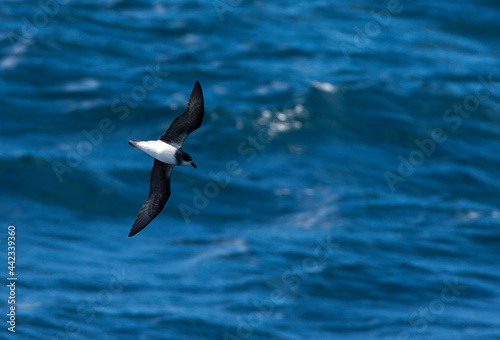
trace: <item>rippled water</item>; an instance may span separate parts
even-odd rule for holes
[[[0,9],[0,136],[0,211],[2,252],[7,253],[7,225],[16,225],[16,334],[23,339],[417,339],[500,339],[500,235],[499,162],[500,136],[499,4],[495,0],[460,3],[449,1],[353,2],[329,1],[131,1],[4,2]],[[193,156],[199,169],[177,168],[173,171],[172,194],[163,212],[138,236],[126,237],[137,213],[147,195],[152,158],[128,146],[128,139],[156,139],[184,109],[194,81],[199,80],[205,93],[206,116],[202,127],[187,138],[184,149]],[[8,313],[6,288],[0,301],[2,316]],[[10,337],[4,317],[2,337]]]

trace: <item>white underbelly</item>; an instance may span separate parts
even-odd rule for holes
[[[141,150],[158,160],[168,164],[176,164],[175,155],[177,149],[174,147],[164,142],[158,140],[156,141],[144,141],[136,142],[135,145]]]

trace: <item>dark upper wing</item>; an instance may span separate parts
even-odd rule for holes
[[[159,139],[167,143],[175,146],[179,148],[181,147],[187,135],[200,127],[204,116],[204,106],[203,93],[198,80],[195,84],[191,94],[186,111],[172,122],[170,126],[165,133]]]
[[[131,229],[129,236],[130,237],[136,234],[146,227],[162,210],[169,197],[171,192],[170,187],[170,176],[174,165],[166,164],[155,159],[151,174],[149,195],[141,208]]]

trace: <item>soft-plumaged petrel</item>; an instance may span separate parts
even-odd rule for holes
[[[167,201],[171,193],[170,184],[171,173],[175,165],[190,165],[196,168],[192,157],[181,149],[186,136],[200,127],[204,116],[204,105],[202,89],[198,81],[194,85],[187,107],[186,111],[174,120],[164,134],[158,140],[152,141],[146,141],[132,140],[128,143],[135,148],[143,151],[155,158],[151,174],[149,195],[141,208],[129,233],[129,237],[133,236],[143,229],[160,213]]]

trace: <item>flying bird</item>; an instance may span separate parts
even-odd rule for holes
[[[153,167],[151,173],[149,195],[141,208],[129,233],[129,237],[133,236],[143,229],[160,213],[167,201],[171,193],[170,184],[170,178],[174,166],[189,165],[196,167],[192,157],[182,150],[183,143],[186,137],[192,132],[200,127],[204,116],[204,103],[202,89],[197,80],[190,96],[186,111],[174,120],[166,131],[164,135],[160,136],[158,140],[150,141],[130,140],[129,144],[135,148],[143,151],[155,158]]]

